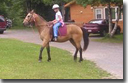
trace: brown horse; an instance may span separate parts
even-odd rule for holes
[[[32,10],[30,13],[28,13],[23,22],[23,23],[25,26],[29,26],[31,23],[35,23],[36,28],[37,27],[41,40],[43,41],[42,44],[40,51],[39,58],[39,62],[41,62],[42,58],[42,52],[45,47],[46,47],[48,55],[48,61],[52,60],[51,59],[50,54],[50,48],[49,43],[51,40],[50,30],[51,30],[48,25],[48,22],[42,18],[42,17],[37,14]],[[76,49],[74,56],[74,60],[78,59],[77,58],[77,56],[78,50],[80,53],[80,58],[79,62],[81,62],[83,60],[82,55],[82,50],[81,46],[82,36],[84,41],[83,51],[85,51],[87,49],[89,42],[88,35],[85,29],[73,24],[69,24],[68,26],[67,24],[67,35],[65,36],[58,36],[58,38],[57,42],[65,42],[69,40]]]

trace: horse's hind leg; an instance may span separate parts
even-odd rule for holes
[[[77,42],[76,45],[77,45],[77,49],[78,49],[80,54],[80,58],[79,62],[83,61],[82,54],[82,50],[81,46],[79,42]]]
[[[51,60],[50,53],[50,48],[49,43],[46,48],[47,49],[48,59],[47,61],[49,62]]]
[[[77,56],[78,50],[77,47],[74,55],[74,60],[76,61],[77,60]]]
[[[70,38],[70,41],[72,44],[76,49],[74,56],[74,60],[76,61],[77,59],[78,48],[77,48],[75,43],[72,38],[71,40]]]
[[[79,51],[80,53],[80,58],[79,62],[81,62],[83,60],[82,55],[82,49],[80,44],[80,40],[79,42],[77,39],[75,40],[74,41],[76,45],[76,47]]]
[[[79,50],[80,54],[80,58],[79,62],[83,61],[82,54],[82,50],[81,46]]]

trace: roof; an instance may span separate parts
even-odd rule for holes
[[[64,7],[68,7],[76,2],[75,0],[72,1],[64,5]]]

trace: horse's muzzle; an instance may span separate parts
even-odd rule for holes
[[[24,22],[26,23],[24,23],[23,21],[23,25],[26,27],[33,27],[33,24],[31,23],[26,22],[28,23]]]
[[[27,22],[23,22],[24,27],[25,26],[28,26],[30,24]]]

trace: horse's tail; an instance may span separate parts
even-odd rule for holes
[[[83,32],[83,36],[84,44],[83,51],[85,51],[87,49],[89,42],[88,34],[86,30],[87,29],[81,28]]]

